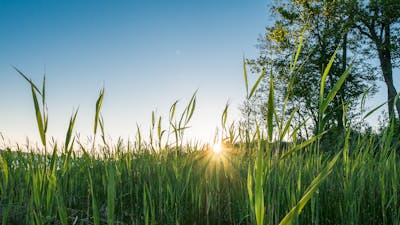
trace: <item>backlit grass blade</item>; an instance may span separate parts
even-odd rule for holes
[[[73,129],[79,108],[72,114],[72,115],[70,119],[67,132],[65,142],[64,150],[67,151],[69,146],[73,131]]]
[[[170,113],[169,117],[171,123],[173,119],[175,114],[176,108],[178,101],[178,100],[174,102],[170,108]]]
[[[43,82],[42,93],[32,81],[32,80],[28,78],[28,77],[15,67],[13,67],[19,74],[21,76],[30,84],[31,88],[32,95],[35,111],[36,119],[40,136],[41,140],[42,143],[46,150],[46,136],[47,126],[48,120],[46,112],[45,95],[43,94],[45,91],[45,78],[44,76]],[[41,111],[38,100],[36,92],[37,93],[41,96],[42,102],[42,108],[43,112],[41,112]]]
[[[30,79],[23,73],[17,68],[13,66],[13,67],[19,74],[21,76],[37,91],[41,96],[42,94],[35,84],[33,83],[31,79]]]
[[[301,128],[306,126],[306,124],[311,118],[312,117],[307,117],[307,118],[294,128],[290,135],[291,138],[294,138],[295,134],[297,134],[297,133]]]
[[[293,148],[281,156],[280,160],[282,160],[286,158],[295,152],[302,149],[316,141],[316,140],[324,135],[328,131],[325,131],[321,133],[315,136],[314,136],[308,140],[298,145],[297,145]]]
[[[372,88],[373,87],[369,87],[367,90],[366,89],[362,95],[361,101],[360,104],[360,111],[363,112],[365,104],[365,101],[367,96],[370,92]]]
[[[299,42],[295,56],[293,61],[290,65],[290,71],[293,72],[295,68],[301,51],[304,39],[304,34],[306,30],[306,28],[303,28],[302,34],[301,34]]]
[[[273,134],[273,118],[275,110],[274,101],[274,83],[272,74],[270,74],[270,79],[269,90],[267,110],[267,123],[268,141],[271,142],[272,142]]]
[[[389,102],[391,100],[388,100],[383,103],[379,105],[373,109],[368,112],[363,118],[364,119],[365,119],[378,110],[383,106]],[[400,92],[395,96],[394,100],[395,98],[395,100],[399,98],[400,94]]]
[[[291,113],[289,118],[285,125],[285,126],[282,131],[279,138],[282,141],[286,134],[288,132],[295,114],[296,114],[299,109],[297,106]]]
[[[279,224],[280,225],[291,225],[293,221],[293,219],[300,215],[301,211],[317,190],[319,186],[330,173],[331,172],[333,167],[336,163],[342,153],[341,150],[328,164],[318,175],[312,182],[309,186],[305,192],[305,193],[301,199],[296,206],[292,208],[288,214],[283,218]]]
[[[346,70],[335,84],[331,91],[329,93],[326,98],[323,102],[321,106],[322,113],[323,112],[325,112],[328,107],[328,106],[334,98],[342,86],[348,75],[351,69],[353,64],[351,64]]]
[[[190,121],[194,113],[196,106],[196,98],[195,96],[191,105],[190,110],[188,115],[189,115],[186,121],[187,121],[187,123]]]
[[[41,94],[42,102],[42,109],[43,115],[44,129],[44,133],[47,133],[48,123],[47,107],[46,102],[46,78],[44,74],[43,78],[42,87],[42,96]]]
[[[248,85],[248,80],[247,71],[245,58],[243,55],[243,69],[244,79],[246,91],[246,95],[248,99],[249,98]]]
[[[255,83],[252,88],[249,95],[248,96],[249,100],[252,97],[256,90],[259,84],[264,77],[266,73],[266,69],[263,69],[260,75]]]
[[[155,113],[156,112],[152,111],[152,114],[151,123],[153,129],[155,126]]]
[[[94,129],[94,134],[98,133],[97,132],[97,129],[99,121],[99,116],[102,103],[104,95],[104,89],[103,87],[100,91],[99,97],[98,98],[96,102],[95,114]]]
[[[194,113],[196,106],[196,101],[197,89],[194,94],[192,96],[187,106],[186,110],[185,125],[187,125],[191,119]]]
[[[41,140],[43,145],[46,146],[46,135],[45,131],[44,126],[42,115],[39,105],[35,89],[33,88],[35,87],[31,85],[31,88],[34,105],[36,117],[36,119],[38,127]]]
[[[337,52],[338,52],[338,48],[337,48],[332,56],[323,73],[320,84],[320,91],[319,98],[320,104],[321,106],[324,98],[324,93],[325,83],[327,76],[329,73],[336,56]]]
[[[41,91],[42,95],[42,104],[44,107],[45,103],[46,91],[45,87],[46,83],[46,77],[44,74],[42,84],[42,93]]]
[[[228,115],[229,102],[227,102],[224,109],[222,114],[221,121],[222,128],[225,128],[226,126],[227,119]]]

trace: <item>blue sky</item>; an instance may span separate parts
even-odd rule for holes
[[[39,141],[29,86],[10,66],[16,66],[36,82],[40,82],[45,71],[47,75],[47,100],[49,111],[49,128],[48,135],[63,141],[69,118],[73,109],[79,107],[76,129],[83,139],[91,134],[93,127],[94,107],[100,88],[105,87],[106,93],[102,110],[105,121],[106,133],[112,137],[133,138],[136,132],[136,123],[147,132],[151,119],[151,111],[155,110],[160,114],[166,116],[170,106],[176,100],[180,100],[182,105],[186,103],[194,91],[198,89],[198,105],[188,137],[208,141],[219,124],[221,112],[229,99],[231,103],[230,119],[238,118],[239,114],[237,107],[244,100],[245,90],[243,81],[242,56],[255,57],[258,53],[256,46],[258,36],[264,32],[264,27],[272,21],[269,11],[270,0],[258,0],[246,1],[242,0],[162,1],[44,1],[0,0],[0,132],[12,142],[23,142],[27,136],[33,141]],[[387,91],[383,89],[369,104],[374,105],[384,101]],[[395,85],[399,88],[399,80],[395,75]]]
[[[112,137],[132,138],[135,133],[137,123],[147,131],[153,109],[165,116],[174,100],[181,100],[182,105],[187,102],[193,92],[198,88],[198,105],[190,134],[197,139],[208,140],[219,123],[220,116],[226,102],[231,101],[231,119],[238,115],[237,107],[245,95],[242,71],[242,56],[257,56],[255,45],[259,36],[268,22],[268,1],[263,0],[245,1],[240,0],[218,1],[10,1],[0,0],[0,73],[0,131],[8,140],[21,142],[27,137],[33,140],[38,140],[30,89],[26,82],[17,75],[10,65],[15,65],[36,82],[40,82],[45,70],[47,77],[47,99],[49,111],[49,136],[63,140],[72,109],[80,106],[76,127],[83,137],[90,135],[93,128],[94,105],[100,88],[104,86],[106,90],[103,111],[107,133]]]

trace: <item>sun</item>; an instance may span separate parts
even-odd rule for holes
[[[222,150],[222,144],[220,143],[215,143],[213,146],[213,151],[215,154],[219,154]]]

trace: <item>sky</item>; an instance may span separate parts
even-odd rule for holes
[[[35,141],[39,140],[29,85],[19,76],[12,66],[16,66],[35,82],[40,83],[45,72],[49,121],[48,136],[62,142],[65,136],[69,119],[74,109],[79,108],[75,129],[84,139],[93,133],[95,103],[101,88],[105,87],[105,96],[102,109],[105,125],[106,134],[115,140],[119,137],[126,139],[134,139],[137,123],[147,135],[153,111],[167,119],[169,107],[178,99],[178,112],[187,103],[193,93],[197,90],[197,106],[187,137],[194,140],[208,141],[212,138],[226,103],[230,102],[229,120],[238,120],[240,115],[238,107],[245,97],[242,62],[243,57],[255,57],[259,54],[256,46],[258,37],[263,33],[265,26],[271,23],[272,19],[269,12],[270,0],[245,0],[160,1],[91,1],[87,0],[77,1],[44,1],[0,0],[0,131],[8,143],[24,143],[26,138]],[[368,103],[375,105],[385,100],[385,89]],[[399,81],[396,77],[395,84],[399,89]]]
[[[72,110],[79,107],[76,128],[82,138],[92,134],[96,99],[101,88],[105,87],[105,95],[102,109],[106,133],[114,139],[119,137],[134,139],[137,123],[147,134],[153,110],[167,118],[169,108],[175,100],[179,100],[180,111],[197,89],[197,105],[189,134],[190,138],[206,141],[212,136],[220,121],[220,117],[227,101],[231,104],[230,118],[234,119],[239,117],[238,105],[243,101],[245,94],[242,64],[243,54],[247,57],[257,56],[257,39],[262,32],[269,19],[268,1],[262,0],[245,1],[241,0],[164,1],[44,1],[0,0],[0,132],[10,142],[25,142],[26,137],[35,141],[39,140],[31,94],[28,83],[23,80],[11,66],[17,67],[35,82],[40,84],[44,73],[46,73],[47,102],[49,117],[48,136],[63,142]]]

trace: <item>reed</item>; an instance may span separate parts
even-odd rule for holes
[[[116,145],[105,140],[104,121],[101,115],[101,107],[104,96],[104,88],[99,92],[94,119],[94,138],[91,146],[86,146],[75,140],[74,125],[79,110],[74,111],[70,119],[65,141],[62,145],[48,145],[46,137],[48,115],[45,100],[45,78],[41,91],[22,71],[16,70],[28,83],[31,89],[39,135],[43,146],[13,149],[7,148],[0,151],[0,218],[2,224],[194,224],[394,224],[400,224],[399,163],[398,156],[399,143],[395,137],[397,126],[394,119],[380,135],[358,133],[346,126],[346,135],[337,141],[342,143],[341,148],[327,153],[319,140],[330,130],[324,130],[324,122],[330,119],[326,109],[347,77],[347,70],[329,93],[324,94],[324,80],[329,72],[330,65],[326,67],[320,86],[319,130],[317,134],[308,140],[300,142],[294,138],[304,124],[292,128],[293,111],[286,117],[279,117],[275,111],[274,81],[272,73],[268,75],[270,80],[266,127],[260,127],[257,123],[255,128],[250,130],[232,123],[228,126],[229,103],[223,109],[221,119],[221,152],[213,152],[211,144],[185,143],[185,135],[196,108],[196,91],[181,112],[177,112],[178,101],[171,106],[168,118],[153,115],[148,141],[143,139],[144,133],[138,127],[135,143],[119,139]],[[260,82],[267,74],[264,69],[251,89],[248,82],[246,65],[244,61],[244,75],[247,98],[251,98]],[[301,45],[290,68],[294,76],[298,68],[296,64]],[[97,144],[96,137],[99,126],[103,143]],[[166,118],[167,128],[161,125]],[[282,107],[285,111],[287,97]],[[282,143],[288,138],[293,141]]]

